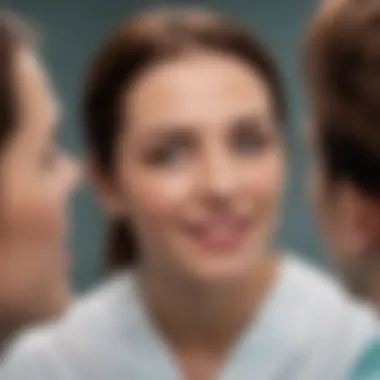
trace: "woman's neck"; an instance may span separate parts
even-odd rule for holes
[[[260,264],[253,268],[252,272],[238,282],[230,285],[201,285],[192,283],[188,281],[173,279],[166,275],[160,276],[144,275],[142,271],[141,281],[142,289],[149,310],[158,328],[162,330],[170,343],[181,350],[228,350],[235,342],[242,331],[250,322],[258,310],[276,278],[281,264],[281,258],[274,255],[269,255]]]

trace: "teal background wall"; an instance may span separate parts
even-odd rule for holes
[[[264,40],[271,46],[283,72],[288,94],[291,116],[289,125],[290,147],[290,172],[289,187],[283,221],[283,226],[279,238],[281,246],[291,247],[318,263],[324,263],[320,241],[305,198],[305,179],[309,157],[301,135],[306,119],[306,114],[300,88],[299,52],[304,31],[316,5],[316,0],[215,0],[191,1],[104,0],[5,0],[5,5],[20,13],[40,27],[43,38],[43,52],[48,67],[54,79],[54,83],[64,105],[65,117],[63,124],[62,139],[64,146],[80,156],[82,151],[82,142],[80,136],[79,104],[84,73],[90,56],[109,32],[127,16],[145,7],[158,4],[175,5],[189,4],[204,5],[230,14],[260,34]],[[77,263],[73,277],[78,290],[84,290],[93,284],[100,275],[101,267],[101,252],[106,230],[106,222],[90,188],[85,188],[78,193],[72,208],[73,224],[72,248]]]

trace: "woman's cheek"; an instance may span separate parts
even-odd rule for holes
[[[139,211],[145,210],[146,213],[159,216],[162,215],[169,214],[174,211],[180,206],[184,207],[191,199],[192,188],[194,184],[194,180],[190,176],[185,173],[179,173],[181,174],[160,177],[158,176],[147,176],[139,181],[133,182],[135,186],[128,192],[131,196],[131,204]]]
[[[3,225],[7,227],[9,233],[17,235],[21,238],[36,240],[43,239],[48,242],[51,238],[55,238],[61,229],[61,216],[58,204],[53,194],[46,194],[44,195],[30,191],[20,191],[14,192],[12,196],[8,197],[8,201],[2,211]]]

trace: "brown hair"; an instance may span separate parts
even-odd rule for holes
[[[16,123],[17,113],[13,82],[14,72],[14,60],[17,49],[23,46],[32,46],[33,38],[31,29],[19,18],[7,11],[0,11],[0,149],[6,143],[10,135],[14,132],[14,128]]]
[[[196,50],[208,50],[220,52],[235,56],[247,62],[265,78],[272,92],[276,111],[281,122],[285,116],[285,103],[278,73],[273,61],[259,41],[251,37],[249,33],[230,20],[211,12],[192,10],[163,10],[145,13],[128,21],[110,37],[93,60],[84,96],[84,117],[85,131],[88,147],[105,177],[113,178],[115,142],[119,134],[119,102],[122,91],[129,87],[140,73],[154,63],[177,57],[186,52]],[[111,269],[126,265],[131,266],[138,262],[137,245],[132,229],[128,226],[126,221],[115,221],[111,224],[109,245],[106,254],[106,266]]]
[[[307,81],[309,87],[312,113],[315,117],[320,148],[327,171],[333,181],[350,181],[369,194],[380,197],[380,150],[380,4],[378,0],[346,0],[338,3],[333,7],[324,10],[314,19],[308,38],[305,51],[305,58]]]

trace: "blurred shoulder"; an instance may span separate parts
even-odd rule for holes
[[[338,299],[344,303],[353,303],[357,305],[361,305],[368,311],[369,309],[362,303],[354,299],[345,289],[342,283],[333,275],[321,267],[310,262],[300,255],[292,252],[286,254],[286,258],[285,275],[289,277],[291,285],[297,288],[300,296],[303,297],[308,298],[311,292],[316,297],[312,301],[317,302],[321,302],[326,296],[335,300]]]
[[[287,308],[290,330],[297,333],[302,343],[300,347],[313,347],[309,351],[316,365],[322,366],[327,365],[336,370],[335,378],[345,378],[369,343],[377,336],[379,325],[375,311],[367,305],[352,298],[338,281],[327,273],[309,264],[296,256],[290,255],[288,259],[288,267],[287,271],[289,294]]]
[[[316,315],[325,316],[334,321],[334,316],[339,319],[350,320],[355,320],[368,325],[371,330],[376,331],[378,325],[376,313],[370,306],[352,297],[345,289],[339,281],[327,272],[299,257],[290,253],[287,257],[287,263],[286,276],[288,276],[289,292],[293,294],[293,302],[299,304],[299,308],[305,313],[311,312],[312,313],[317,312]]]
[[[72,378],[69,373],[70,369],[63,361],[76,352],[93,352],[98,355],[107,350],[118,340],[120,323],[123,322],[123,328],[133,330],[135,321],[139,322],[140,318],[134,294],[134,275],[129,273],[121,273],[109,279],[89,293],[80,298],[71,306],[66,314],[58,321],[51,324],[35,328],[21,335],[16,341],[6,355],[0,370],[1,379],[24,379],[35,380],[55,379],[59,380]]]

